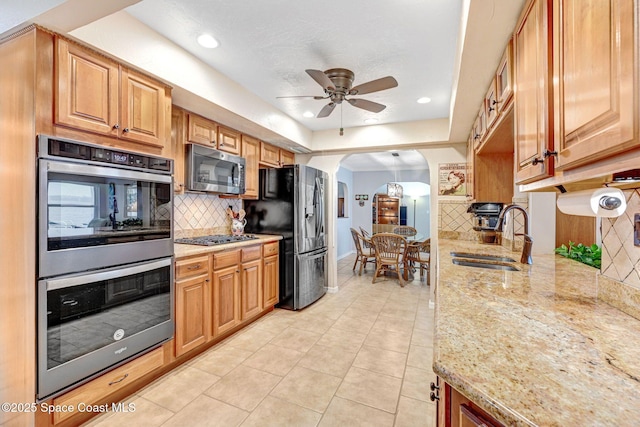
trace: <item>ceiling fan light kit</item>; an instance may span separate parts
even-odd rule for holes
[[[383,111],[386,107],[385,105],[364,99],[358,98],[347,98],[347,97],[366,94],[380,91],[399,86],[396,79],[390,76],[385,77],[367,82],[353,87],[353,83],[355,76],[353,72],[347,69],[341,68],[333,68],[325,71],[310,69],[305,70],[310,77],[322,87],[326,96],[286,96],[278,98],[300,98],[329,99],[329,103],[324,106],[316,116],[318,118],[328,117],[333,111],[338,104],[342,104],[343,101],[347,101],[350,105],[375,113]],[[340,135],[343,135],[343,130],[341,125]]]

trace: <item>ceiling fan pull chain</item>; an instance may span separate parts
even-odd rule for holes
[[[344,133],[343,128],[343,109],[342,104],[340,104],[341,116],[341,122],[339,135],[342,136],[343,136]]]

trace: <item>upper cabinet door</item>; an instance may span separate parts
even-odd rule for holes
[[[122,68],[121,73],[121,88],[122,92],[120,138],[127,139],[146,144],[160,147],[164,146],[163,136],[164,122],[164,105],[165,87],[158,83],[146,77],[132,71]]]
[[[219,150],[227,152],[231,154],[240,155],[241,149],[241,133],[232,129],[221,126],[218,126],[218,148]]]
[[[516,184],[523,184],[551,176],[553,172],[553,157],[545,157],[546,150],[551,150],[552,139],[551,134],[551,68],[549,62],[550,48],[549,19],[550,11],[549,4],[551,0],[533,0],[528,3],[514,35],[515,65],[515,79],[516,83],[515,98],[515,168]]]
[[[259,195],[259,163],[260,141],[247,135],[242,135],[242,149],[241,153],[246,162],[245,173],[245,192],[242,198],[249,199],[258,199]]]
[[[260,163],[276,167],[280,167],[280,150],[279,148],[263,142],[261,140],[260,147]]]
[[[555,146],[558,152],[557,169],[567,169],[585,164],[638,146],[638,137],[634,122],[638,118],[637,98],[638,94],[637,77],[633,68],[636,63],[634,43],[634,19],[636,15],[633,0],[554,0],[554,34],[555,133]]]
[[[188,122],[187,141],[208,146],[213,148],[217,148],[217,123],[191,113],[188,113]]]
[[[56,37],[56,49],[57,81],[55,87],[55,123],[105,135],[117,136],[119,124],[118,112],[119,78],[119,69],[116,63],[106,58],[60,38]]]
[[[509,101],[511,101],[513,96],[513,83],[512,60],[513,55],[512,40],[510,40],[507,45],[496,74],[496,84],[498,113],[501,113],[509,105]]]

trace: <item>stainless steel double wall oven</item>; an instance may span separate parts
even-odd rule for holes
[[[91,378],[135,356],[155,347],[173,336],[173,209],[172,160],[64,139],[40,135],[38,139],[38,270],[37,274],[38,316],[38,399],[45,399]]]

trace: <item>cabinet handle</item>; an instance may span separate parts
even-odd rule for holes
[[[534,158],[531,162],[532,165],[534,166],[540,163],[544,163],[544,158]]]
[[[439,397],[435,392],[431,392],[430,395],[430,400],[433,401],[439,400]]]
[[[199,264],[195,264],[197,265],[187,267],[187,270],[191,270],[189,271],[200,269],[201,267],[201,265]]]
[[[438,386],[433,382],[432,383],[431,381],[430,386],[431,391],[438,390],[441,388]]]
[[[128,377],[128,373],[126,374],[121,378],[119,380],[113,381],[108,384],[110,386],[114,384],[120,383],[121,382]]]

